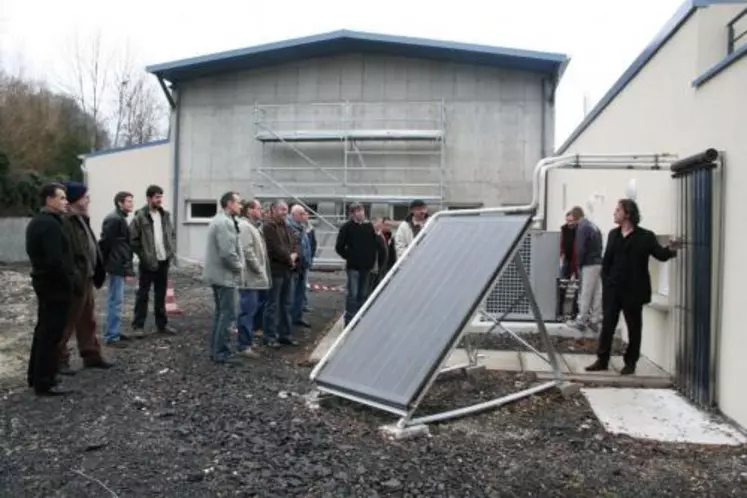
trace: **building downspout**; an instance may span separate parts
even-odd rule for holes
[[[547,157],[547,149],[546,145],[547,141],[547,105],[548,103],[546,86],[547,84],[547,79],[543,78],[540,80],[541,86],[541,128],[540,133],[541,155],[540,159]]]
[[[172,144],[173,142],[173,180],[172,184],[173,198],[172,214],[174,235],[175,252],[178,256],[179,215],[180,193],[180,163],[179,159],[180,141],[180,119],[181,121],[180,105],[181,99],[177,89],[171,88],[175,98],[173,131]],[[177,256],[176,261],[179,260]]]

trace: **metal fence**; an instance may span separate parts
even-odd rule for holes
[[[715,407],[715,372],[718,333],[718,318],[720,267],[720,226],[721,214],[720,203],[721,171],[718,152],[712,148],[703,153],[689,157],[672,164],[673,177],[678,183],[677,197],[678,201],[677,234],[684,244],[676,260],[677,272],[677,297],[674,310],[676,339],[675,383],[680,392],[696,404],[704,408]]]

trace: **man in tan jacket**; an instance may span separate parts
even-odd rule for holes
[[[239,225],[239,237],[242,251],[245,262],[245,271],[243,280],[240,290],[240,308],[237,322],[238,328],[238,353],[247,357],[256,357],[256,353],[252,349],[255,316],[259,311],[259,292],[269,290],[269,278],[270,272],[266,246],[262,235],[251,221],[261,216],[261,205],[254,199],[242,205],[241,216],[238,221]]]

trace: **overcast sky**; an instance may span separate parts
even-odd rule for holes
[[[142,66],[208,53],[335,30],[346,29],[566,53],[573,58],[559,88],[557,107],[556,144],[561,144],[583,117],[585,96],[591,106],[598,101],[677,9],[683,0],[628,0],[624,2],[608,0],[462,0],[439,3],[422,0],[377,0],[370,2],[331,0],[238,1],[214,0],[203,2],[132,0],[125,2],[106,2],[98,0],[0,0],[0,54],[3,66],[16,70],[21,64],[25,73],[62,87],[70,74],[65,65],[75,36],[85,39],[100,31],[109,46],[122,46],[128,43]]]

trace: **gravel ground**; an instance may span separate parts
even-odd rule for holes
[[[473,345],[479,349],[490,350],[523,351],[529,351],[526,347],[509,334],[503,333],[475,333],[469,335]],[[564,337],[552,335],[550,337],[557,352],[563,354],[569,353],[574,354],[595,354],[597,347],[597,339]],[[539,351],[546,352],[546,348],[543,341],[538,333],[518,333],[516,334]],[[612,355],[621,355],[625,349],[625,345],[618,336],[613,339]]]
[[[236,367],[215,366],[207,359],[206,340],[210,320],[209,293],[189,271],[174,276],[178,303],[186,313],[171,322],[182,334],[175,338],[150,337],[110,354],[118,368],[104,372],[81,372],[64,383],[82,392],[66,399],[37,399],[23,389],[20,368],[8,373],[2,383],[0,424],[0,495],[26,497],[133,497],[306,496],[561,497],[743,496],[747,485],[747,450],[734,448],[658,444],[605,434],[582,396],[567,400],[551,392],[497,410],[431,427],[433,437],[393,443],[378,436],[377,426],[394,421],[393,417],[336,399],[325,402],[320,410],[308,410],[300,395],[309,391],[308,368],[299,364],[343,304],[340,293],[311,293],[313,332],[300,336],[301,350],[262,351],[262,358]],[[423,413],[480,401],[527,385],[521,374],[482,372],[469,383],[457,375],[446,376],[434,386],[423,407]],[[7,300],[10,293],[2,281],[3,319],[12,309],[11,329],[30,335],[28,297],[16,289],[18,304]],[[318,274],[311,280],[336,286],[342,281],[338,274]],[[128,291],[127,309],[131,309],[132,290]],[[14,339],[17,348],[26,343]]]

